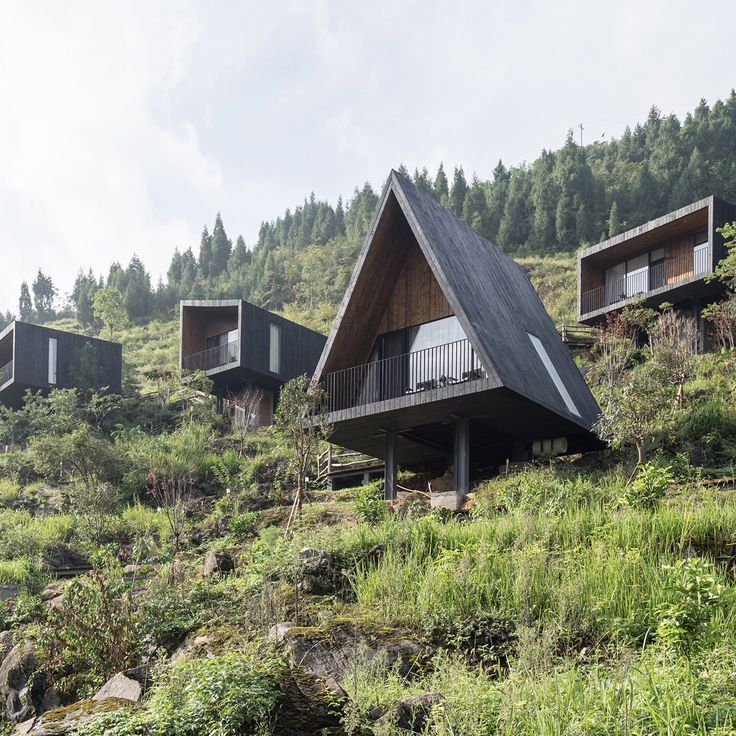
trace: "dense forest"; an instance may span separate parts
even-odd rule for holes
[[[433,175],[427,169],[401,170],[458,216],[508,253],[518,256],[573,252],[584,243],[596,242],[711,193],[736,202],[736,92],[710,106],[704,100],[682,121],[653,107],[646,121],[624,131],[621,137],[579,146],[571,131],[560,150],[543,152],[531,163],[507,168],[500,160],[489,179],[467,176],[461,166],[448,176],[442,164]],[[80,270],[72,290],[62,307],[52,277],[39,271],[32,285],[22,284],[17,313],[20,318],[44,321],[60,314],[73,315],[84,328],[94,329],[93,299],[96,292],[108,286],[119,291],[130,320],[139,324],[153,317],[170,318],[180,298],[241,297],[272,310],[332,314],[346,287],[358,249],[371,220],[379,195],[369,183],[357,188],[346,205],[341,199],[334,206],[311,195],[300,205],[261,227],[257,241],[250,249],[240,235],[233,244],[218,213],[211,232],[205,226],[198,246],[175,251],[164,279],[155,284],[140,257],[134,257],[126,267],[114,261],[105,277]],[[9,312],[2,319],[6,322],[13,318]]]

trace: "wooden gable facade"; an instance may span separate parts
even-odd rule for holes
[[[437,471],[452,464],[458,489],[466,491],[471,478],[505,461],[531,455],[534,445],[549,447],[556,437],[558,448],[583,449],[599,446],[589,430],[600,411],[522,268],[399,174],[392,172],[315,374],[325,390],[336,443],[386,460],[388,496],[392,494],[392,466],[431,467]]]

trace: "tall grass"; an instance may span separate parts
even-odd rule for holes
[[[353,578],[353,588],[360,608],[385,621],[416,624],[434,621],[469,621],[481,615],[521,625],[555,628],[562,642],[614,642],[639,645],[656,626],[656,610],[669,601],[664,566],[685,555],[696,554],[718,560],[736,544],[736,507],[713,500],[698,507],[663,507],[653,513],[631,510],[613,511],[585,509],[557,517],[512,514],[466,523],[455,521],[443,524],[430,517],[400,525],[393,522],[371,531],[359,526],[350,535],[349,546],[362,550],[381,549],[383,553],[358,563]],[[732,617],[723,624],[733,631]]]
[[[386,711],[402,698],[427,692],[441,692],[445,699],[433,707],[423,733],[429,736],[661,736],[732,734],[736,721],[736,685],[733,678],[734,648],[726,646],[713,650],[698,661],[670,660],[655,650],[639,656],[631,655],[614,665],[564,665],[538,675],[512,670],[507,677],[497,678],[497,673],[469,667],[461,658],[441,653],[435,657],[432,667],[413,681],[404,681],[394,672],[360,664],[344,685],[351,699],[349,710],[352,722],[359,723],[375,706]],[[403,732],[389,725],[373,732],[385,736],[397,736]]]

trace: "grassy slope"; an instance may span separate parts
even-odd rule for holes
[[[188,525],[204,542],[186,541],[178,584],[169,585],[166,564],[152,562],[146,605],[164,614],[148,625],[154,640],[158,626],[194,636],[209,633],[215,656],[262,643],[271,625],[292,619],[323,636],[339,624],[385,631],[395,626],[436,648],[432,658],[405,678],[375,662],[369,665],[357,654],[343,685],[349,696],[345,719],[350,733],[360,733],[372,708],[388,708],[408,695],[439,691],[447,700],[431,714],[425,733],[440,736],[619,734],[623,736],[735,734],[736,609],[729,603],[736,599],[733,564],[736,541],[736,493],[705,484],[697,468],[683,467],[663,502],[655,510],[638,510],[621,503],[629,470],[604,459],[603,468],[562,465],[487,484],[478,491],[476,512],[469,519],[449,520],[409,508],[403,518],[387,517],[366,502],[364,490],[314,494],[298,521],[294,538],[285,541],[279,528],[288,513],[289,489],[269,481],[271,469],[283,462],[283,452],[266,429],[252,439],[250,455],[241,465],[228,457],[227,488],[213,508],[191,518]],[[0,520],[0,582],[33,582],[30,559],[46,544],[59,540],[80,546],[79,519],[65,514],[37,519],[26,513],[3,511]],[[721,441],[709,397],[717,397],[733,414],[736,373],[732,356],[702,357],[685,394],[706,408],[695,419],[688,442],[712,445]],[[574,317],[574,258],[522,260],[556,324]],[[177,326],[174,322],[132,328],[123,338],[130,366],[139,375],[152,364],[175,365]],[[297,595],[298,553],[306,546],[332,552],[343,582],[333,596]],[[165,545],[165,525],[154,511],[136,505],[116,517],[110,532],[112,539],[149,538],[153,549]],[[203,587],[199,573],[204,550],[227,548],[237,561],[236,573]],[[669,566],[685,558],[706,560],[697,580],[703,595],[690,596],[687,582],[673,573]],[[687,639],[693,649],[680,648],[665,624],[700,616],[703,621]],[[255,507],[257,538],[238,530]],[[12,502],[19,492],[13,482],[0,487],[0,502]],[[271,506],[253,505],[256,486],[269,492]],[[303,317],[310,323],[326,324],[328,308]],[[399,734],[395,729],[374,727],[375,734]],[[361,521],[372,508],[376,518]]]

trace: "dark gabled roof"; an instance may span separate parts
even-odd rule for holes
[[[473,346],[489,372],[501,384],[589,430],[599,413],[598,406],[527,276],[518,264],[397,172],[392,170],[379,207],[360,254],[349,285],[315,373],[317,381],[331,362],[330,352],[341,329],[342,320],[351,308],[351,300],[361,278],[361,272],[388,204],[394,197],[444,294]],[[536,335],[542,343],[580,413],[579,417],[570,412],[527,334]]]

